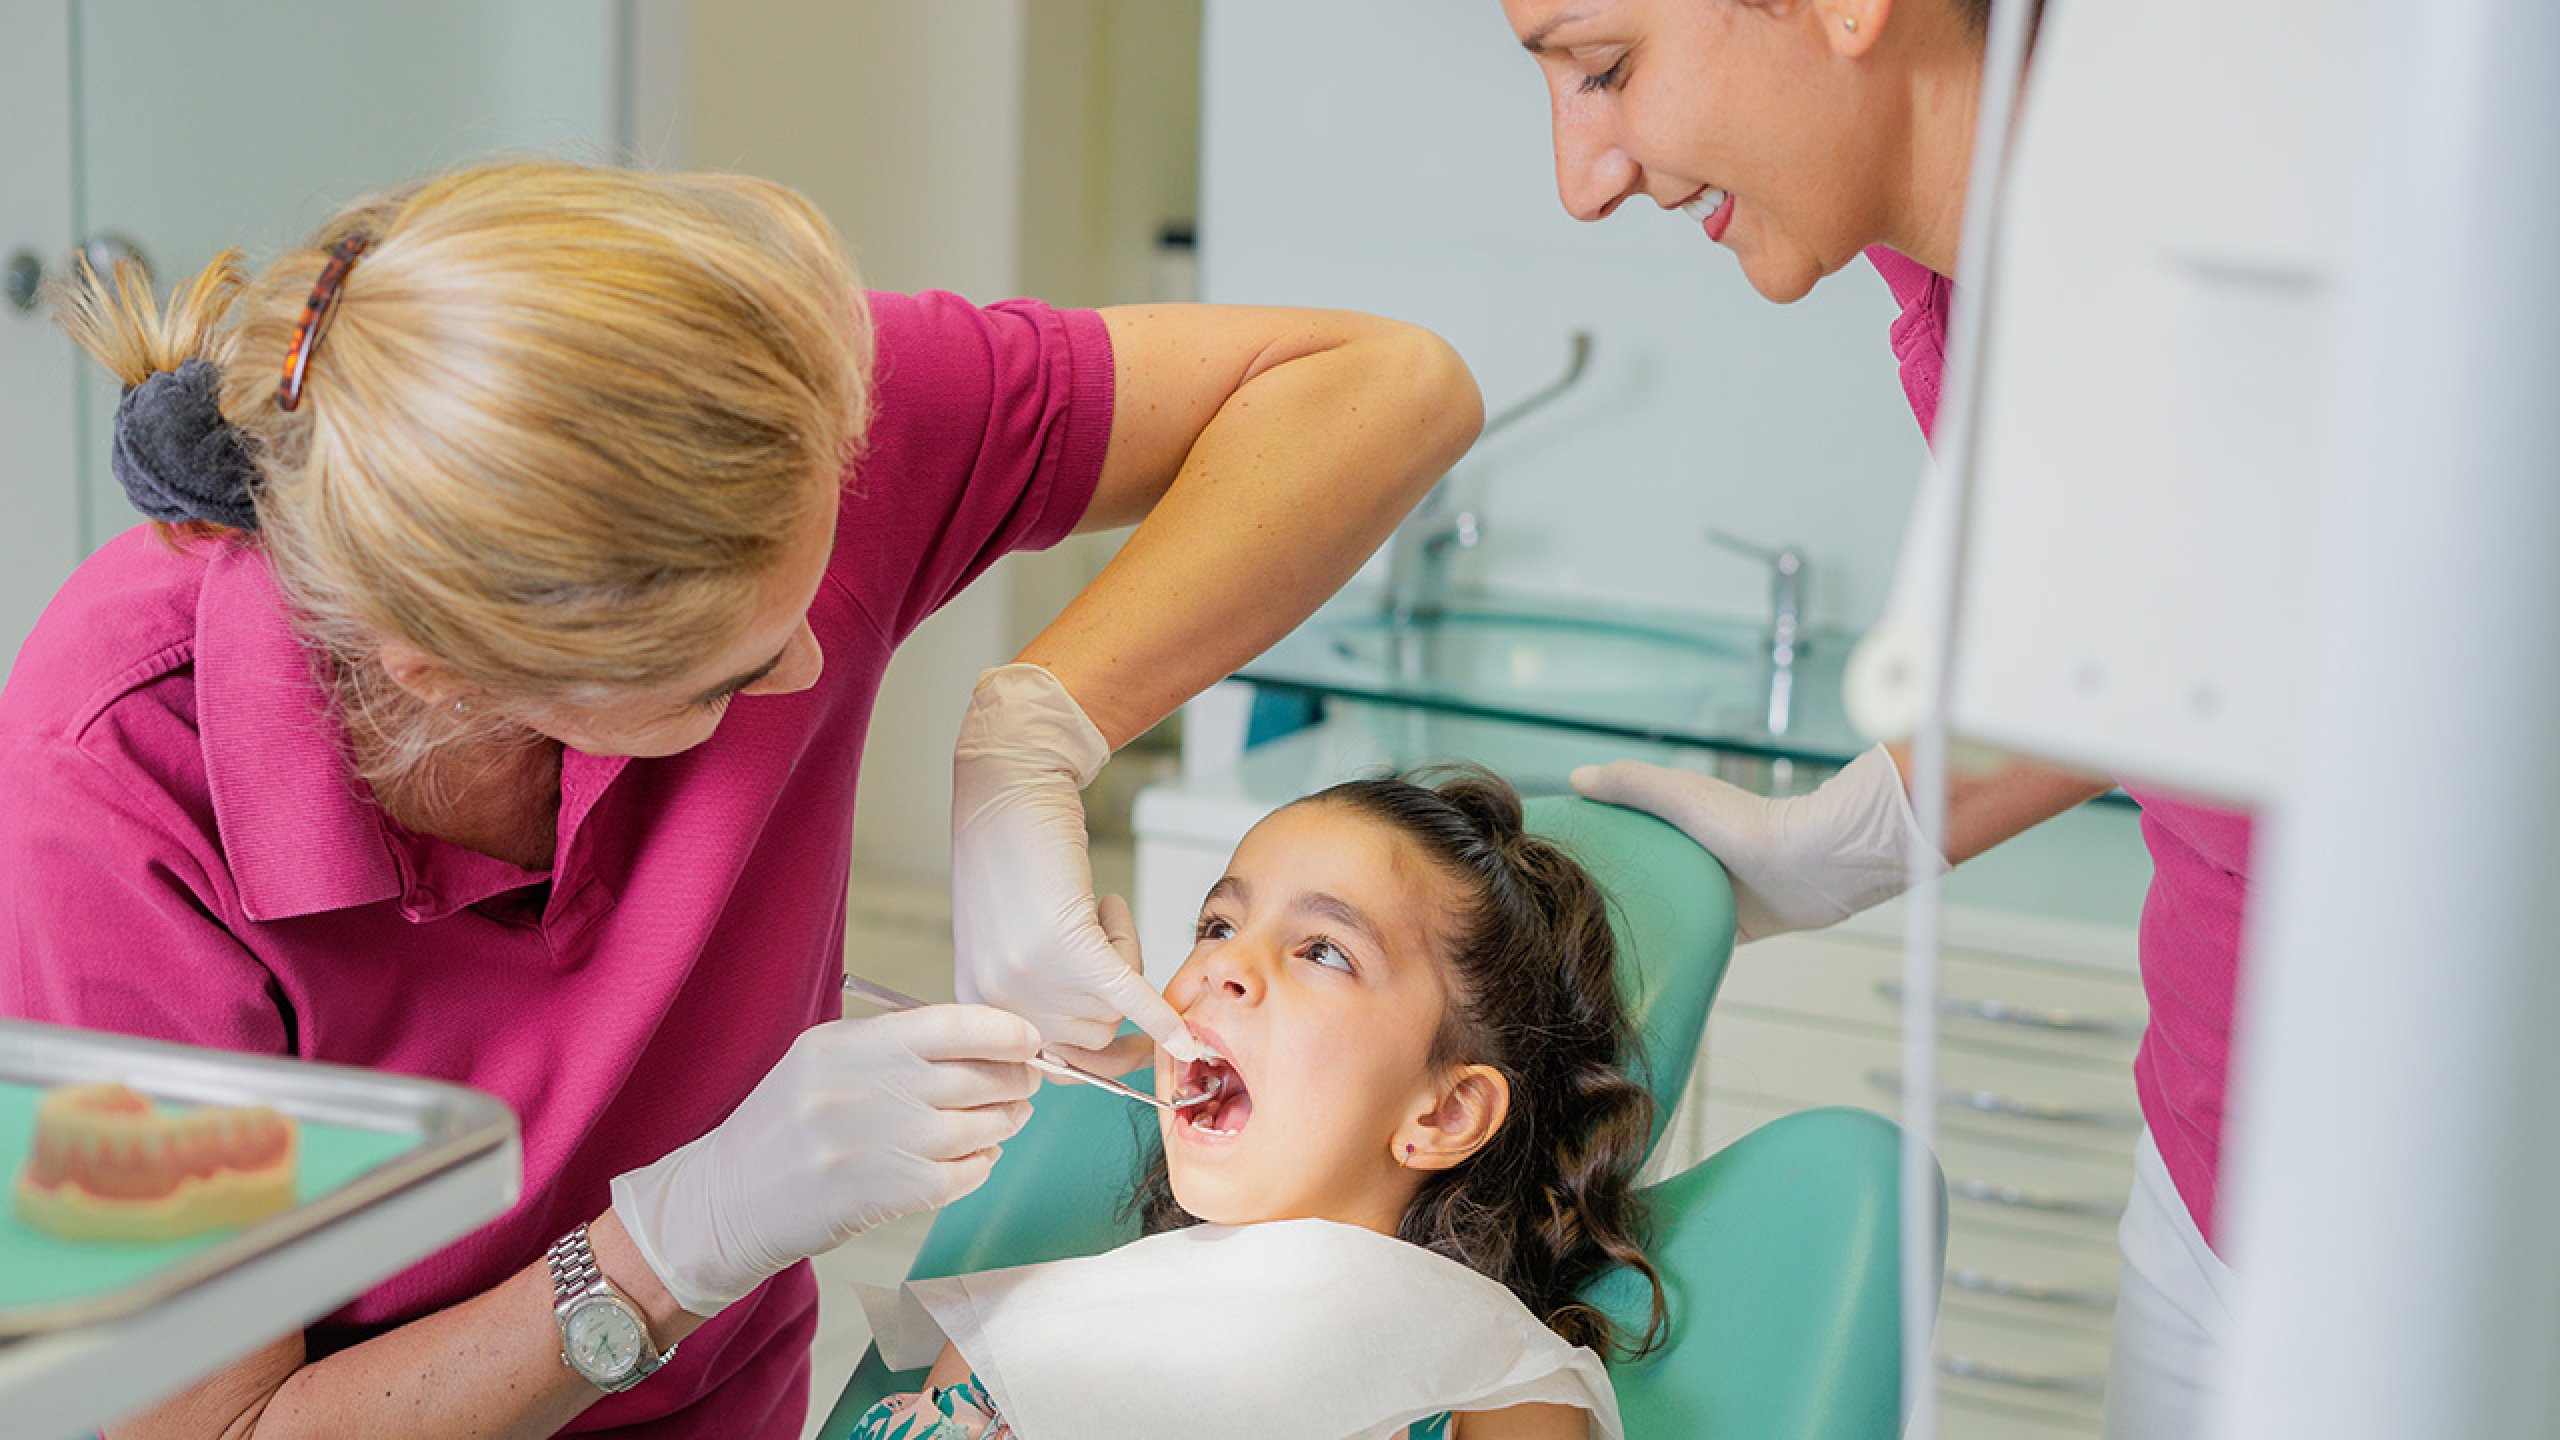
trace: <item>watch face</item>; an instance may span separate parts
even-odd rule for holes
[[[645,1341],[638,1321],[618,1305],[608,1302],[582,1304],[571,1310],[564,1328],[564,1348],[573,1366],[586,1376],[599,1381],[614,1381],[629,1375],[640,1363]]]

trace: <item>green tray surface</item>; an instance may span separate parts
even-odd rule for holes
[[[45,1088],[0,1081],[0,1238],[0,1309],[83,1301],[111,1295],[236,1236],[241,1230],[228,1228],[176,1241],[144,1243],[65,1240],[35,1229],[17,1219],[14,1201],[15,1187],[33,1146],[36,1108]],[[299,1119],[297,1203],[306,1205],[424,1144],[425,1136],[412,1132],[362,1129]],[[154,1098],[167,1111],[189,1109]]]

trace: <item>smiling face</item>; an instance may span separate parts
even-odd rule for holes
[[[1688,213],[1705,238],[1732,250],[1753,287],[1770,300],[1792,302],[1875,242],[1918,248],[1902,211],[1915,179],[1934,185],[1935,173],[1915,176],[1906,54],[1937,56],[1946,17],[1906,0],[1924,19],[1896,23],[1926,48],[1878,44],[1889,7],[1860,0],[1776,0],[1502,0],[1507,19],[1534,57],[1549,90],[1559,193],[1568,212],[1594,222],[1635,197]]]
[[[1459,888],[1392,828],[1336,803],[1293,804],[1267,818],[1244,839],[1203,908],[1195,947],[1164,993],[1223,1061],[1194,1067],[1158,1058],[1158,1094],[1194,1094],[1214,1075],[1225,1088],[1218,1100],[1161,1119],[1173,1196],[1189,1214],[1221,1225],[1320,1217],[1392,1234],[1425,1175],[1461,1163],[1498,1129],[1509,1100],[1501,1075],[1482,1065],[1433,1065],[1433,1044],[1448,1004],[1442,946],[1458,920]]]

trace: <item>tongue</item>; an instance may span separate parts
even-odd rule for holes
[[[1215,1112],[1206,1122],[1214,1128],[1230,1132],[1240,1130],[1250,1116],[1252,1104],[1248,1093],[1230,1077],[1227,1083],[1226,1094],[1205,1108]]]

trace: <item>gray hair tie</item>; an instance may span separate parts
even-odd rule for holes
[[[149,519],[172,523],[203,521],[246,532],[258,528],[252,494],[259,474],[239,431],[223,418],[218,403],[220,372],[210,361],[196,357],[125,390],[116,411],[110,466],[133,506]]]

